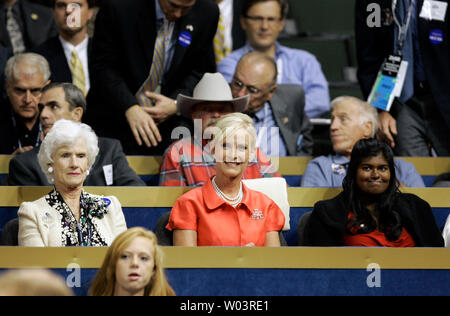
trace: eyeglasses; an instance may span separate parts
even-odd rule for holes
[[[237,78],[233,78],[233,79],[231,82],[231,88],[234,89],[241,91],[240,90],[245,87],[250,94],[258,94],[267,89],[269,89],[273,87],[273,84],[271,85],[267,88],[263,89],[257,88],[253,86],[249,85],[246,85],[238,79]]]
[[[276,17],[271,17],[253,16],[248,16],[247,14],[246,18],[256,24],[263,24],[266,20],[269,25],[273,25],[283,19]]]
[[[232,89],[236,89],[240,91],[241,89],[245,87],[250,94],[257,94],[261,92],[262,90],[253,86],[246,85],[239,80],[235,78],[232,79],[231,84]]]

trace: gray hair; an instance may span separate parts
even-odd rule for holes
[[[88,163],[88,168],[91,168],[94,163],[99,151],[98,144],[98,139],[91,127],[85,124],[72,121],[71,120],[61,119],[56,122],[44,139],[39,149],[38,157],[39,165],[51,184],[54,180],[52,174],[48,172],[49,164],[53,163],[53,156],[60,147],[66,145],[74,145],[78,139],[83,138],[86,143]]]
[[[82,91],[78,87],[71,83],[66,82],[62,83],[58,83],[54,82],[56,83],[51,83],[42,89],[42,93],[43,93],[52,89],[58,88],[62,88],[65,94],[65,99],[67,103],[68,101],[70,111],[73,111],[75,108],[80,107],[83,109],[83,113],[85,113],[87,109],[86,99]]]
[[[46,59],[42,56],[38,54],[34,53],[23,53],[10,57],[7,62],[5,69],[5,76],[7,81],[10,82],[19,77],[19,72],[18,74],[17,66],[22,63],[33,65],[32,70],[27,74],[34,74],[38,72],[43,75],[44,81],[45,83],[49,80],[51,73],[49,65]]]
[[[360,125],[361,125],[367,122],[372,122],[372,126],[371,137],[374,137],[377,131],[379,126],[378,119],[378,114],[376,108],[370,104],[358,98],[351,96],[339,96],[332,100],[331,105],[332,110],[337,104],[344,103],[352,103],[358,106],[360,115]]]

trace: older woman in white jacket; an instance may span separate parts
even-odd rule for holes
[[[59,120],[54,125],[43,141],[38,155],[39,163],[50,183],[54,183],[54,189],[45,196],[33,202],[23,202],[19,209],[19,246],[38,247],[93,246],[109,246],[116,236],[127,229],[120,202],[113,196],[106,197],[89,194],[83,190],[83,183],[98,154],[98,138],[88,125],[66,120]]]

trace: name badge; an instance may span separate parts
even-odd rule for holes
[[[433,20],[440,21],[444,22],[445,20],[448,3],[447,2],[432,0],[425,0],[422,7],[419,17],[428,20]]]
[[[113,168],[112,164],[108,164],[110,165],[104,165],[103,168],[106,185],[109,186],[113,185]]]
[[[369,96],[367,102],[380,109],[387,111],[389,111],[393,103],[395,97],[399,97],[402,91],[408,65],[408,61],[403,61],[401,57],[396,55],[390,55],[383,63],[378,74]]]

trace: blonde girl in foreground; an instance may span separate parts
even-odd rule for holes
[[[92,296],[174,296],[175,292],[168,283],[165,274],[162,264],[162,251],[158,245],[156,236],[153,232],[141,227],[134,227],[118,235],[108,250],[103,263],[96,276],[90,288],[89,293]]]

